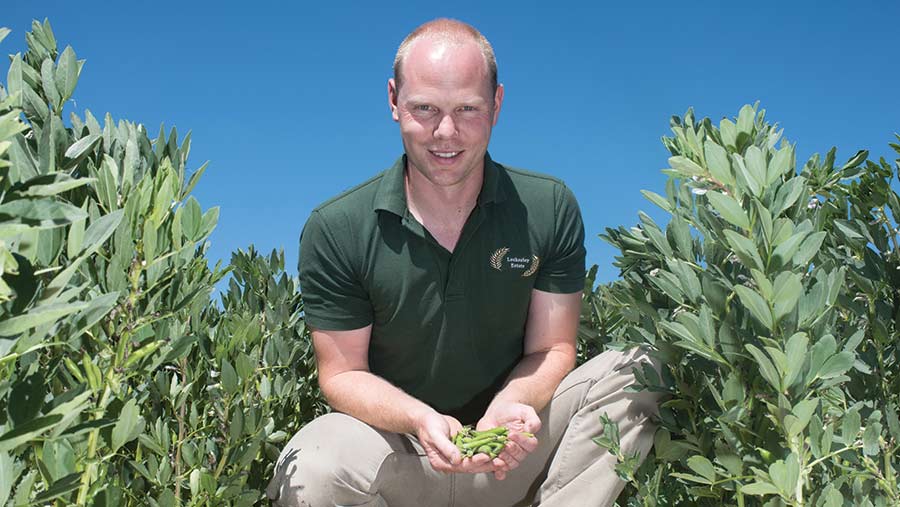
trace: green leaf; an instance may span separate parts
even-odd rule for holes
[[[793,234],[779,244],[772,253],[771,264],[772,269],[776,269],[787,265],[792,260],[806,238],[808,233],[800,231]]]
[[[808,264],[818,252],[826,236],[826,232],[822,231],[811,234],[805,238],[796,254],[794,255],[793,262],[795,266],[804,266]]]
[[[762,182],[755,177],[748,168],[744,158],[737,154],[735,154],[733,158],[737,176],[737,182],[748,189],[753,196],[759,197],[762,192]]]
[[[19,186],[14,187],[16,194],[22,197],[50,197],[95,181],[93,178],[73,178],[65,173],[50,173],[52,174],[42,175],[32,178],[21,184],[22,190],[18,190]]]
[[[806,179],[801,176],[797,176],[790,179],[780,186],[773,201],[772,210],[773,214],[777,216],[787,209],[793,206],[803,193],[806,188]]]
[[[874,422],[870,419],[863,434],[863,451],[866,456],[874,456],[878,454],[880,450],[879,439],[882,428],[880,423]]]
[[[727,147],[737,148],[737,130],[735,124],[727,118],[720,120],[719,128],[723,141]]]
[[[749,147],[745,154],[746,169],[750,177],[761,190],[759,195],[764,191],[768,184],[767,177],[766,155],[760,149],[760,148],[754,145]]]
[[[48,290],[58,291],[63,289],[78,269],[80,265],[98,250],[115,231],[124,216],[122,209],[102,216],[93,221],[84,234],[80,253],[78,257],[71,261],[69,265],[52,280],[48,286]]]
[[[648,215],[639,212],[639,217],[642,224],[642,230],[656,249],[666,257],[672,257],[674,253],[666,238],[663,234],[658,225]]]
[[[102,216],[91,223],[84,235],[82,253],[88,252],[92,253],[97,251],[115,231],[123,219],[124,212],[120,210]]]
[[[746,344],[745,347],[749,351],[756,361],[762,375],[765,380],[778,392],[782,391],[780,377],[773,363],[763,351],[751,344]]]
[[[5,452],[0,452],[0,505],[7,505],[7,501],[9,498],[13,486],[19,472],[14,469],[15,461]],[[2,40],[2,31],[0,31],[0,40]]]
[[[666,261],[669,271],[675,274],[680,285],[678,292],[682,292],[693,302],[697,302],[702,294],[701,285],[698,277],[689,263],[673,258],[667,258]]]
[[[830,379],[842,375],[852,367],[856,357],[855,353],[843,351],[829,358],[824,364],[818,372],[818,377],[822,379]]]
[[[65,157],[71,160],[78,160],[85,154],[95,146],[97,142],[101,139],[101,135],[97,134],[89,134],[72,144],[65,152]]]
[[[706,478],[699,476],[691,474],[677,473],[672,473],[671,476],[677,478],[685,480],[702,484],[710,484]]]
[[[779,460],[769,466],[769,475],[775,485],[783,496],[787,498],[791,497],[796,487],[800,471],[799,462],[796,454],[792,453],[783,461]]]
[[[842,165],[841,171],[847,171],[856,167],[860,165],[868,158],[869,152],[866,150],[859,150],[856,154],[847,161],[843,167]]]
[[[51,428],[62,420],[63,416],[58,414],[54,414],[33,419],[28,422],[15,428],[0,436],[0,452],[14,449],[20,445],[25,443]]]
[[[13,383],[11,391],[9,395],[9,402],[7,406],[7,410],[11,420],[15,426],[21,425],[33,419],[40,413],[44,403],[45,391],[44,374],[40,373],[34,373]]]
[[[691,177],[692,176],[701,176],[705,175],[705,171],[692,160],[686,157],[678,155],[669,158],[668,162],[673,169],[685,176]]]
[[[750,224],[749,219],[745,211],[737,201],[730,196],[714,191],[709,191],[705,195],[713,207],[725,220],[734,225],[743,229],[750,229]]]
[[[98,181],[96,187],[97,194],[100,201],[106,210],[110,212],[117,210],[119,208],[118,199],[118,168],[114,159],[108,155],[105,155],[98,173]]]
[[[824,501],[821,505],[821,507],[843,507],[844,503],[844,498],[838,489],[835,489],[833,485],[829,484],[823,492],[822,498],[824,498]]]
[[[774,296],[774,288],[771,281],[768,278],[763,272],[756,269],[751,269],[751,274],[754,281],[757,285],[757,290],[766,301],[772,301]]]
[[[54,65],[52,60],[48,58],[43,61],[41,67],[41,74],[42,88],[46,98],[55,108],[61,102],[54,76]]]
[[[182,191],[180,200],[184,200],[193,189],[196,185],[208,166],[208,162],[205,162],[201,167],[196,170],[191,176],[188,183]]]
[[[741,285],[737,285],[733,288],[738,295],[744,307],[748,309],[753,316],[758,321],[767,329],[771,331],[774,327],[772,312],[763,298],[755,291],[747,287]]]
[[[856,439],[861,427],[861,417],[857,409],[855,407],[845,412],[841,422],[841,437],[846,445],[851,445]]]
[[[64,304],[55,303],[40,305],[32,308],[26,313],[0,322],[0,336],[14,336],[34,327],[54,322],[59,319],[65,316],[82,310],[88,307],[89,304],[82,302]]]
[[[889,404],[885,413],[889,431],[891,436],[896,442],[900,443],[900,417],[898,417],[898,410],[896,404]]]
[[[786,359],[788,369],[785,374],[785,386],[790,387],[798,377],[803,368],[808,348],[808,338],[805,333],[799,332],[791,336],[788,340],[785,347]]]
[[[787,428],[788,437],[791,438],[796,435],[798,435],[805,429],[817,407],[819,402],[818,398],[811,398],[813,399],[803,400],[797,403],[792,409],[792,413],[796,418],[793,424]]]
[[[656,193],[646,190],[640,190],[641,194],[649,201],[654,204],[666,211],[672,213],[674,209],[667,199]]]
[[[715,482],[716,472],[711,462],[706,457],[697,455],[691,457],[686,461],[689,468],[707,480],[709,484]]]
[[[826,362],[836,351],[837,345],[834,337],[830,334],[824,336],[818,340],[811,350],[810,370],[808,382],[810,382],[815,378]]]
[[[746,103],[739,112],[737,120],[737,129],[738,133],[743,133],[749,136],[752,132],[756,112],[754,107]]]
[[[760,496],[769,495],[775,495],[779,494],[778,489],[770,483],[766,482],[755,482],[741,487],[740,491],[744,494]]]
[[[68,475],[58,480],[52,484],[50,488],[35,497],[33,501],[36,504],[42,504],[54,499],[62,496],[78,488],[81,483],[81,473],[76,472]]]
[[[764,270],[764,265],[756,245],[749,239],[731,230],[727,229],[723,232],[729,244],[734,252],[745,266],[749,269],[755,268],[760,270]]]
[[[221,382],[222,386],[227,393],[234,394],[238,392],[238,381],[237,374],[234,368],[227,359],[223,359],[222,361]]]
[[[183,213],[181,219],[182,230],[185,238],[191,241],[196,241],[200,238],[202,222],[202,212],[199,204],[195,198],[191,196],[184,205]]]
[[[74,330],[73,336],[80,336],[109,313],[115,306],[118,300],[119,292],[112,292],[91,298],[87,307],[76,315],[69,323],[70,329]]]
[[[8,215],[13,218],[34,223],[38,227],[55,227],[65,225],[86,218],[86,214],[83,210],[68,203],[55,201],[46,199],[19,199],[0,205],[0,215]]]
[[[112,452],[116,451],[125,444],[136,438],[143,429],[144,425],[144,421],[141,415],[135,399],[131,398],[126,403],[120,412],[118,420],[112,430],[111,443],[111,448]]]
[[[205,238],[213,231],[217,224],[219,216],[220,209],[217,205],[207,210],[203,215],[202,223],[201,238]]]
[[[704,151],[707,164],[710,173],[714,179],[728,187],[734,186],[735,182],[727,152],[723,147],[708,140],[704,145]]]
[[[864,246],[866,242],[865,237],[856,230],[852,222],[840,219],[834,221],[835,230],[839,231],[848,242],[855,247],[860,248]]]
[[[81,220],[72,223],[70,226],[66,243],[66,249],[67,256],[70,260],[75,258],[81,249],[85,230],[86,220]]]
[[[72,97],[78,78],[78,65],[76,56],[71,46],[67,46],[59,58],[58,66],[56,70],[56,82],[59,94],[61,97],[61,103]]]
[[[787,315],[795,309],[803,292],[803,288],[800,276],[794,273],[784,272],[776,278],[774,286],[774,318],[776,323],[781,321]]]
[[[823,455],[820,444],[823,432],[823,421],[814,413],[808,426],[809,430],[809,437],[808,442],[813,456],[818,459],[822,457]]]
[[[773,184],[780,179],[787,171],[793,158],[793,148],[789,146],[785,146],[776,152],[769,162],[766,174],[766,185],[769,186]]]

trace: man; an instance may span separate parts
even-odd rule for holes
[[[634,380],[631,369],[648,358],[636,352],[603,354],[574,371],[576,335],[584,280],[584,232],[579,210],[571,191],[557,179],[505,167],[492,161],[486,150],[503,103],[504,89],[497,82],[496,62],[490,44],[476,29],[459,21],[440,19],[419,27],[401,43],[388,87],[389,107],[400,128],[405,154],[394,167],[315,209],[303,230],[300,248],[300,281],[318,363],[320,388],[335,411],[304,426],[283,451],[268,493],[278,506],[402,506],[611,505],[623,486],[612,471],[616,458],[590,441],[601,432],[599,416],[606,412],[620,423],[624,451],[646,454],[652,442],[655,394],[623,392]],[[483,453],[464,459],[450,439],[464,424],[475,424],[478,430],[504,425],[511,430],[508,445],[495,460]]]

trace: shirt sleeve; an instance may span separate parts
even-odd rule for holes
[[[325,330],[351,330],[361,328],[373,323],[373,309],[367,293],[346,255],[347,250],[341,246],[329,229],[326,220],[319,211],[314,211],[304,227],[300,239],[298,267],[300,284],[306,322],[314,328]]]
[[[568,187],[560,185],[554,193],[555,202],[554,211],[555,216],[554,225],[555,229],[547,258],[541,261],[534,287],[539,290],[554,293],[574,293],[584,289],[586,252],[584,244],[584,228],[581,213],[574,195]]]

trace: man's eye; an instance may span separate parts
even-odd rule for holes
[[[476,111],[476,108],[473,106],[462,106],[460,109],[461,111],[466,112],[471,112]]]
[[[415,107],[414,105],[414,110],[418,112],[428,112],[432,111],[432,107],[428,105],[416,105]]]

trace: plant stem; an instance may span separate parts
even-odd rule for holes
[[[816,465],[824,461],[842,453],[849,450],[853,450],[857,449],[862,448],[862,444],[856,444],[849,446],[847,446],[839,450],[822,457],[811,462],[805,467],[810,470]]]
[[[175,459],[175,474],[176,478],[180,477],[182,473],[182,463],[181,456],[184,443],[184,438],[185,426],[184,422],[186,401],[179,407],[177,415],[178,429],[178,438]],[[181,488],[181,479],[177,479],[175,485],[175,496],[180,505],[181,498],[180,496]],[[184,374],[186,360],[182,357],[181,362],[182,382],[186,379]]]

